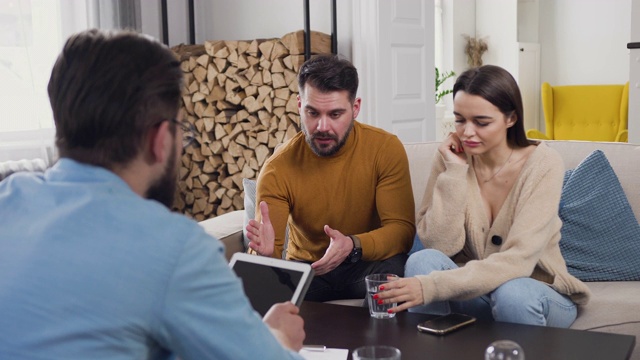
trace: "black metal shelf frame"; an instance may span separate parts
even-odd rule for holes
[[[310,13],[310,9],[309,0],[303,0],[304,24],[304,38],[305,52],[304,57],[307,61],[311,56],[311,46]],[[337,54],[337,15],[336,0],[331,0],[331,51],[333,54]],[[161,0],[162,40],[167,46],[169,42],[167,0]],[[195,9],[194,0],[188,0],[189,39],[189,44],[195,44]]]
[[[162,42],[167,45],[169,44],[168,21],[167,0],[161,0],[161,11],[162,33]],[[188,9],[189,31],[189,44],[195,44],[195,9],[194,0],[188,0]]]
[[[305,52],[304,57],[307,61],[311,56],[311,52],[310,13],[309,0],[303,0],[304,4],[304,38]],[[337,19],[336,0],[331,0],[331,51],[333,54],[337,54]]]

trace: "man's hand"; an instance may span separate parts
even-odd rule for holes
[[[304,320],[298,314],[300,309],[290,302],[278,303],[272,306],[268,312],[264,316],[263,321],[270,329],[279,342],[285,347],[297,352],[301,349],[306,335],[304,329]]]
[[[314,270],[316,275],[323,275],[333,270],[344,261],[353,249],[353,242],[350,237],[344,235],[340,232],[331,228],[327,225],[324,226],[324,231],[330,238],[330,244],[323,257],[319,260],[311,264],[311,266]]]
[[[246,228],[248,237],[250,241],[248,246],[259,254],[265,256],[271,256],[274,251],[274,247],[275,233],[269,217],[269,212],[267,202],[261,201],[259,205],[262,218],[260,223],[254,219],[250,220]]]

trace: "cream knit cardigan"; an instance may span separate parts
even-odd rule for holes
[[[568,295],[577,304],[587,304],[590,293],[586,285],[568,273],[566,265],[559,248],[561,223],[558,213],[564,170],[562,159],[556,151],[541,142],[524,164],[520,174],[491,226],[484,208],[473,166],[447,162],[437,153],[417,219],[417,232],[425,247],[439,250],[461,265],[458,269],[438,271],[416,277],[421,281],[425,305],[434,301],[471,299],[488,293],[509,280],[521,277],[531,277],[547,284],[560,293]],[[491,240],[495,234],[503,239],[501,245],[494,245]]]

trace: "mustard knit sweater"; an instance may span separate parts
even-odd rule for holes
[[[270,217],[275,233],[274,257],[280,257],[284,247],[285,227],[289,225],[287,253],[286,258],[311,262],[319,260],[325,253],[330,240],[323,230],[325,224],[347,235],[356,235],[361,239],[364,261],[382,260],[410,250],[415,232],[415,210],[407,156],[404,147],[397,137],[380,129],[354,121],[354,126],[343,148],[335,155],[328,157],[320,157],[313,153],[301,132],[280,147],[264,164],[257,182],[256,205],[264,200],[268,203]],[[258,221],[261,213],[257,207],[256,212]]]
[[[584,304],[588,301],[590,293],[585,284],[569,274],[559,248],[561,223],[558,213],[564,170],[564,166],[560,155],[542,142],[526,161],[517,180],[491,226],[483,205],[477,180],[472,166],[445,162],[438,151],[418,215],[418,234],[425,247],[439,250],[464,265],[457,269],[434,272],[428,275],[417,276],[421,282],[425,303],[436,301],[469,299],[489,293],[508,280],[521,277],[531,277],[547,284],[562,294],[568,295],[576,304]],[[491,240],[494,235],[502,237],[502,245],[494,245]]]

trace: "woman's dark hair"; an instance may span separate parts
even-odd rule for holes
[[[507,142],[512,147],[525,147],[535,142],[528,140],[525,133],[523,121],[523,106],[521,94],[518,86],[515,80],[511,74],[503,68],[492,65],[487,65],[470,69],[462,73],[457,79],[453,88],[453,98],[458,91],[463,91],[468,94],[479,96],[486,100],[498,108],[505,116],[509,117],[515,115],[515,123],[511,127],[507,129]]]
[[[301,67],[298,76],[299,93],[303,93],[306,82],[321,92],[341,91],[345,89],[348,93],[350,102],[353,103],[356,97],[359,82],[356,68],[348,61],[340,58],[334,55],[319,55],[307,60]]]
[[[175,118],[178,112],[183,78],[178,59],[170,49],[150,37],[132,32],[105,32],[94,29],[73,35],[67,41],[53,68],[48,86],[48,91],[56,128],[56,144],[62,157],[66,157],[85,163],[111,168],[116,164],[125,165],[134,158],[146,142],[145,136],[149,129],[163,121]]]

